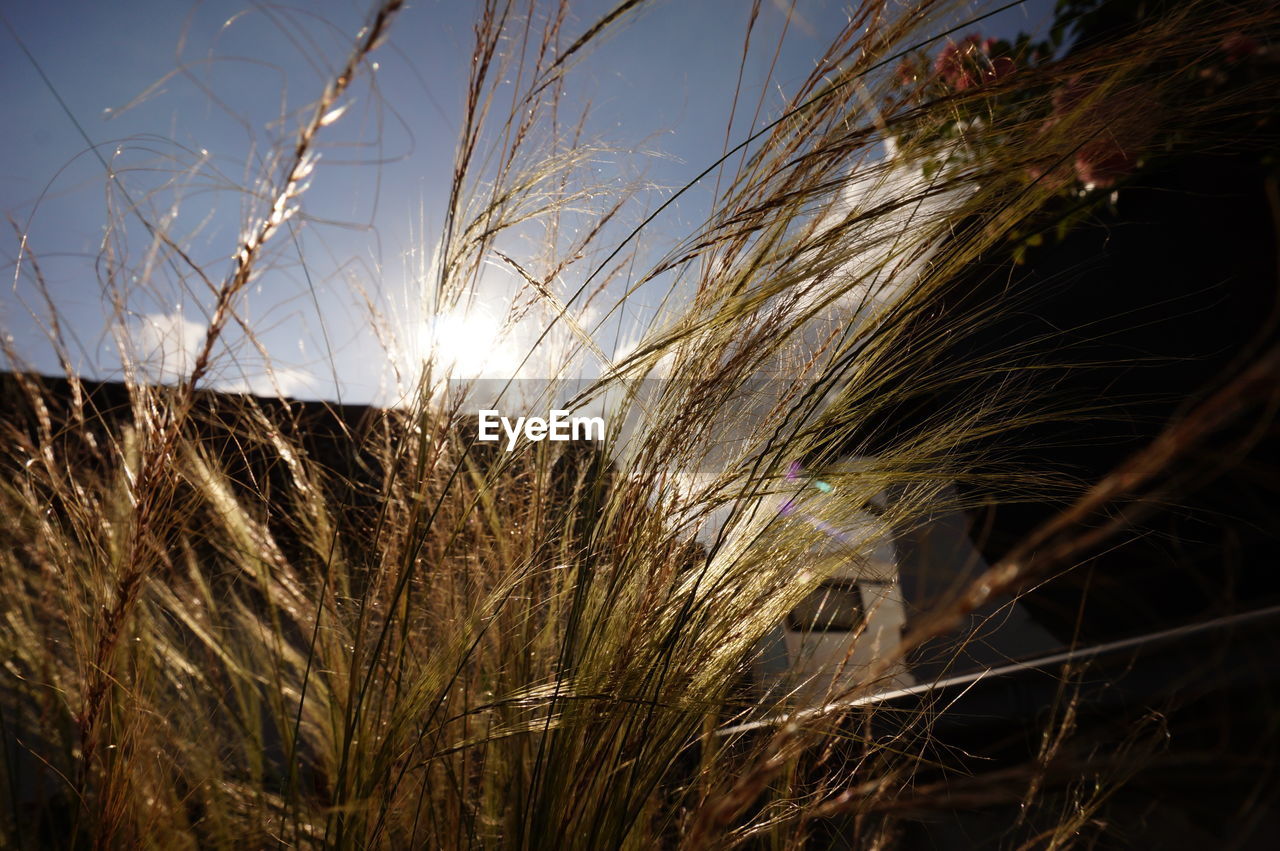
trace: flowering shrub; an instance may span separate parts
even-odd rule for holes
[[[1089,17],[1109,11],[1094,0],[1063,0],[1049,39],[1034,42],[1026,33],[1008,42],[976,32],[914,53],[898,65],[885,112],[910,115],[893,129],[897,151],[920,162],[926,180],[959,176],[977,164],[1007,163],[1010,180],[1061,197],[1050,230],[1060,237],[1101,206],[1115,203],[1117,188],[1152,163],[1172,154],[1189,138],[1185,129],[1164,119],[1189,108],[1221,112],[1224,125],[1232,120],[1231,100],[1249,95],[1275,74],[1277,54],[1267,44],[1275,35],[1243,28],[1222,37],[1215,49],[1209,40],[1203,53],[1175,60],[1153,52],[1143,73],[1116,80],[1103,67],[1086,75],[1072,70],[1073,38],[1078,42],[1123,29],[1114,20]],[[1015,258],[1044,240],[1038,229],[1013,232]],[[1253,112],[1253,122],[1273,123],[1280,117],[1275,109]],[[947,109],[928,108],[945,102]]]

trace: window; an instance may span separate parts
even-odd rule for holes
[[[785,624],[789,630],[799,632],[847,632],[860,628],[864,616],[862,600],[857,583],[849,580],[826,580],[788,614]]]

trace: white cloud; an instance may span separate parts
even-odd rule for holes
[[[181,313],[165,314],[142,314],[132,323],[129,332],[129,357],[145,377],[153,381],[173,381],[189,374],[206,332],[206,325],[184,318]]]
[[[127,343],[129,357],[145,380],[157,383],[172,383],[188,376],[205,338],[207,325],[184,318],[180,311],[170,314],[155,313],[139,315],[129,325]],[[202,383],[210,389],[233,393],[247,393],[263,396],[305,396],[316,391],[316,378],[308,369],[264,363],[256,356],[252,362],[222,360]]]
[[[295,367],[271,365],[235,377],[227,376],[211,381],[212,388],[223,392],[244,393],[266,397],[285,397],[308,398],[316,391],[315,376],[307,370]]]

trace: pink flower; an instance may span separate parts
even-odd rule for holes
[[[911,86],[915,84],[917,77],[917,72],[915,66],[909,60],[903,60],[896,68],[896,76],[900,85],[907,86]]]
[[[1220,48],[1226,53],[1228,62],[1233,64],[1258,55],[1265,51],[1262,44],[1255,39],[1243,33],[1235,33],[1225,38]]]
[[[982,50],[981,38],[976,34],[971,34],[958,43],[950,42],[940,51],[934,62],[934,70],[948,85],[959,91],[965,90],[975,83],[971,67],[971,55]]]
[[[1133,171],[1137,164],[1135,156],[1113,137],[1108,136],[1092,140],[1084,145],[1076,154],[1074,164],[1077,177],[1082,183],[1100,188],[1108,188]]]
[[[1099,188],[1109,188],[1136,169],[1139,153],[1150,139],[1152,114],[1160,109],[1147,90],[1135,86],[1114,90],[1104,97],[1096,97],[1096,85],[1076,75],[1068,79],[1052,94],[1053,110],[1040,131],[1046,134],[1063,120],[1072,120],[1072,131],[1062,142],[1075,145],[1081,137],[1088,138],[1075,153],[1072,164],[1075,176],[1081,183]],[[1033,177],[1061,179],[1059,175],[1044,175],[1044,169],[1036,169]]]
[[[1062,85],[1055,89],[1052,94],[1053,115],[1052,120],[1056,121],[1061,115],[1070,111],[1075,105],[1086,97],[1094,90],[1094,86],[1085,83],[1081,75],[1073,75],[1064,81]]]
[[[977,34],[970,34],[959,42],[950,42],[939,52],[934,62],[934,71],[944,82],[957,91],[961,91],[1006,77],[1016,69],[1013,59],[1007,56],[991,57],[997,43],[992,37],[984,39]]]
[[[1016,70],[1016,66],[1012,58],[1005,56],[999,56],[992,59],[986,75],[988,79],[994,81],[1002,79],[1010,75]]]
[[[1050,191],[1055,192],[1061,191],[1074,183],[1076,178],[1071,167],[1046,157],[1039,162],[1034,162],[1028,165],[1025,170],[1026,177],[1029,181],[1038,182]]]

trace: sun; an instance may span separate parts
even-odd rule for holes
[[[473,306],[467,309],[459,308],[430,317],[422,323],[417,346],[421,363],[431,362],[433,372],[455,379],[500,378],[512,378],[521,365],[510,327],[505,329],[500,321],[479,307]]]

